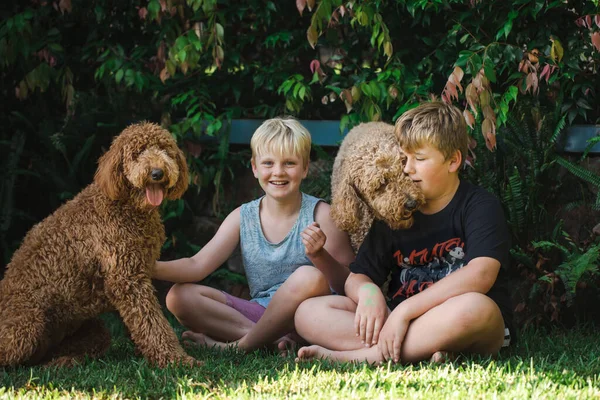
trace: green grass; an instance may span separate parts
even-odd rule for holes
[[[600,336],[593,327],[580,328],[568,332],[556,331],[550,333],[530,331],[522,333],[519,344],[494,360],[479,357],[465,358],[443,365],[422,364],[413,366],[398,366],[336,365],[323,361],[296,364],[291,356],[287,358],[263,351],[246,356],[234,351],[221,352],[213,349],[194,349],[189,352],[205,362],[203,366],[194,368],[180,367],[161,369],[149,367],[143,359],[135,354],[132,343],[125,337],[123,327],[112,315],[106,318],[114,336],[111,350],[99,360],[91,360],[79,367],[68,369],[21,368],[9,370],[0,370],[0,398],[190,398],[207,399],[242,398],[368,399],[399,398],[517,398],[571,399],[600,398]],[[182,328],[174,323],[179,334]]]

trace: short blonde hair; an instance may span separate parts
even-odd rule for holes
[[[457,150],[461,151],[462,159],[461,167],[467,155],[469,139],[465,120],[459,109],[452,105],[441,102],[427,102],[406,112],[396,121],[394,131],[399,140],[401,147],[405,150],[411,152],[425,145],[432,146],[439,150],[447,160]]]
[[[277,117],[263,122],[255,132],[252,137],[250,143],[252,151],[252,158],[254,161],[256,157],[271,152],[281,156],[288,154],[293,154],[301,158],[305,167],[308,165],[311,147],[311,136],[307,129],[297,120],[291,117]]]

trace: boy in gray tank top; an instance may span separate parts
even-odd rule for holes
[[[348,265],[355,259],[348,236],[335,226],[329,215],[330,205],[300,191],[300,182],[307,176],[311,141],[310,134],[297,120],[290,118],[276,118],[266,121],[257,129],[251,140],[253,172],[265,194],[260,198],[241,206],[228,215],[213,238],[193,257],[157,263],[153,278],[176,282],[167,295],[167,307],[188,330],[181,337],[197,343],[222,347],[235,346],[247,352],[273,344],[283,352],[298,339],[294,334],[294,317],[297,307],[306,299],[331,294],[331,289],[343,294],[344,283],[349,273]],[[192,283],[201,281],[226,261],[240,243],[252,300],[248,301],[209,287]]]

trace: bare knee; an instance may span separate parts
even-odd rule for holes
[[[300,304],[297,309],[294,316],[294,323],[296,331],[304,338],[307,340],[311,338],[318,324],[314,323],[316,319],[320,319],[321,313],[327,313],[328,305],[327,301],[327,297],[315,297],[307,299]]]
[[[302,300],[317,296],[322,296],[330,293],[328,282],[324,274],[316,268],[312,266],[300,266],[286,281],[286,290],[289,294]]]
[[[456,328],[466,333],[482,332],[494,328],[498,320],[502,319],[500,310],[494,301],[484,294],[471,292],[450,299],[446,302],[452,306],[454,323]]]
[[[315,315],[315,310],[323,305],[320,298],[309,298],[301,303],[298,307],[295,313],[295,322],[304,321]]]
[[[204,295],[203,291],[204,287],[196,284],[186,283],[177,283],[172,286],[166,297],[166,305],[168,310],[175,315],[178,319],[187,314],[193,309],[197,310],[198,308],[202,306]]]

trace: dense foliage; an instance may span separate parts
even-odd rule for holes
[[[235,202],[236,185],[230,184],[248,163],[248,151],[234,152],[228,143],[227,123],[232,118],[265,118],[286,113],[305,119],[340,119],[340,131],[361,121],[376,120],[392,121],[419,102],[436,97],[459,105],[472,129],[473,141],[466,176],[497,194],[503,201],[515,243],[514,256],[526,284],[523,309],[541,319],[560,320],[559,311],[571,305],[580,280],[597,295],[597,240],[589,234],[573,239],[560,223],[559,208],[600,207],[599,179],[574,161],[559,157],[555,150],[563,128],[573,123],[599,123],[600,115],[598,66],[600,59],[600,12],[597,0],[513,0],[490,2],[477,0],[315,1],[149,0],[99,1],[63,0],[8,1],[0,5],[0,81],[3,101],[0,140],[0,243],[4,265],[28,229],[91,181],[97,159],[117,133],[129,123],[144,119],[158,121],[171,130],[187,154],[193,183],[184,200],[166,204],[163,209],[169,235],[165,250],[169,256],[187,255],[197,249],[186,227],[192,217],[204,214],[224,215]],[[328,178],[310,182],[311,189],[326,196]],[[565,306],[536,311],[534,306],[554,303]],[[577,251],[564,253],[573,241]],[[572,253],[584,257],[573,261]]]

